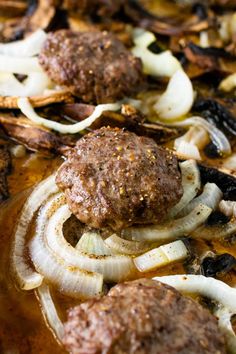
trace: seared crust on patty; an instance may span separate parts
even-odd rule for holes
[[[136,93],[142,88],[143,80],[142,67],[140,59],[133,56],[117,38],[106,32],[75,32],[68,30],[61,30],[54,33],[50,33],[39,56],[39,61],[43,68],[47,73],[51,80],[58,84],[69,88],[71,92],[81,98],[86,102],[91,102],[104,103],[114,101]]]
[[[116,128],[102,128],[87,135],[80,139],[68,158],[59,169],[56,179],[57,184],[65,193],[68,204],[72,212],[81,221],[95,228],[102,228],[109,227],[116,231],[134,224],[144,224],[162,221],[165,217],[168,210],[178,202],[183,193],[180,174],[176,157],[169,151],[157,145],[152,139],[145,137],[140,137],[133,133]]]
[[[70,310],[68,320],[65,326],[64,344],[71,354],[179,354],[221,354],[225,353],[224,339],[218,328],[216,318],[200,305],[191,299],[183,296],[173,288],[150,279],[142,279],[117,285],[105,296],[100,299],[92,299]]]

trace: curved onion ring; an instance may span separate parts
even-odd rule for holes
[[[236,232],[236,220],[232,219],[232,220],[225,224],[221,224],[217,225],[209,226],[204,225],[198,228],[191,233],[191,237],[193,238],[197,238],[201,239],[210,240],[225,238],[232,235]]]
[[[206,277],[202,275],[185,275],[174,275],[158,277],[153,278],[153,279],[169,285],[184,293],[192,293],[201,295],[210,298],[210,299],[220,303],[234,313],[236,313],[236,289],[229,286],[223,282],[210,277]]]
[[[33,289],[39,286],[42,282],[43,276],[33,270],[29,265],[25,259],[26,238],[28,229],[34,214],[38,209],[49,197],[51,195],[58,192],[58,189],[55,183],[55,177],[52,175],[38,184],[33,191],[26,201],[23,207],[19,220],[17,224],[13,243],[12,252],[12,261],[13,270],[16,276],[18,282],[21,289],[28,290]]]
[[[27,98],[18,98],[18,106],[21,111],[27,118],[31,120],[35,123],[41,125],[59,132],[63,134],[74,134],[79,132],[89,127],[95,120],[101,116],[104,111],[116,111],[120,109],[121,105],[120,103],[106,104],[101,104],[96,106],[92,114],[88,117],[82,121],[74,124],[68,125],[57,122],[40,117],[34,110]]]
[[[76,298],[96,296],[102,292],[103,278],[101,274],[86,271],[72,265],[69,259],[67,260],[61,259],[59,255],[54,253],[49,247],[46,241],[45,233],[49,220],[51,220],[51,216],[64,201],[62,194],[58,194],[45,204],[45,205],[41,210],[37,220],[36,234],[30,243],[29,250],[30,248],[30,255],[35,267],[45,278],[58,287],[62,293]]]
[[[129,276],[133,272],[134,268],[133,262],[131,258],[124,255],[98,256],[84,253],[80,250],[73,247],[66,241],[63,235],[63,223],[72,215],[67,204],[65,204],[58,208],[49,220],[45,232],[45,239],[49,247],[53,252],[67,263],[74,267],[79,267],[88,271],[94,271],[103,274],[104,280],[118,282]]]
[[[41,29],[39,29],[25,39],[8,43],[6,43],[0,44],[0,54],[8,55],[12,57],[31,57],[37,55],[40,51],[47,37],[47,34]]]
[[[202,204],[206,205],[212,209],[213,210],[215,210],[219,204],[221,199],[222,199],[223,195],[222,191],[219,188],[215,183],[206,183],[203,190],[202,194],[195,198],[183,209],[182,210],[179,215],[181,217],[186,215],[190,213],[195,207],[201,203]]]
[[[62,323],[59,317],[53,301],[51,296],[49,287],[45,284],[43,283],[42,285],[37,288],[36,293],[39,299],[41,306],[42,312],[46,322],[48,323],[49,327],[53,332],[53,333],[57,338],[61,342],[63,337],[64,332],[64,328]]]
[[[148,227],[131,227],[127,229],[123,230],[122,235],[137,241],[162,241],[173,240],[179,237],[190,234],[192,232],[207,220],[208,216],[212,213],[212,209],[200,203],[192,212],[185,217],[170,221],[164,224],[160,225],[156,225]]]
[[[171,78],[169,82],[166,90],[160,97],[157,102],[153,107],[158,116],[163,119],[170,121],[172,121],[185,115],[189,112],[193,104],[194,100],[194,93],[193,89],[192,84],[186,73],[182,70],[177,70]]]
[[[168,214],[168,217],[171,218],[175,217],[197,194],[198,190],[199,190],[201,185],[199,169],[198,168],[195,160],[188,160],[179,164],[181,170],[182,180],[182,184],[184,191],[183,195],[178,203],[172,208]]]
[[[115,234],[114,234],[110,236],[104,241],[107,246],[116,252],[121,254],[132,255],[136,255],[146,251],[150,249],[150,245],[144,242],[134,241],[127,240],[120,237]]]

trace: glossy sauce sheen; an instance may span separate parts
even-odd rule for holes
[[[60,354],[65,353],[64,349],[58,344],[47,326],[42,315],[39,304],[34,291],[22,291],[17,289],[10,271],[10,250],[12,237],[16,219],[28,194],[30,191],[30,187],[54,171],[60,164],[60,158],[50,159],[33,154],[29,154],[26,158],[13,160],[13,171],[9,179],[11,198],[1,206],[0,219],[0,241],[1,247],[0,270],[0,353],[10,352],[11,353],[38,353],[50,354],[48,353]],[[220,253],[230,253],[236,257],[236,246],[217,242],[207,243],[195,240],[190,243],[191,251],[195,251],[199,255],[209,250]],[[62,320],[64,321],[66,317],[66,310],[79,302],[62,296],[54,291],[53,296]],[[178,263],[163,268],[151,273],[147,273],[144,275],[149,277],[185,273],[186,271],[186,265]],[[234,286],[236,282],[236,273],[232,271],[221,279]],[[144,273],[137,273],[134,277],[143,277]]]

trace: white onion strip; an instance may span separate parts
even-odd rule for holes
[[[204,128],[208,132],[211,137],[212,140],[216,145],[221,153],[227,155],[231,154],[231,147],[229,142],[227,138],[222,131],[212,124],[211,124],[206,120],[201,117],[195,116],[194,116],[192,117],[180,122],[174,122],[170,125],[173,126],[183,127],[194,126],[200,126]]]
[[[190,234],[192,232],[207,220],[208,217],[211,213],[212,209],[200,203],[192,212],[185,217],[170,221],[164,224],[160,225],[156,225],[148,227],[133,227],[123,230],[122,234],[125,236],[137,241],[162,241],[173,240],[179,237]]]
[[[41,29],[39,29],[25,39],[8,43],[1,43],[0,46],[0,54],[9,55],[7,56],[16,57],[31,57],[37,55],[40,51],[47,37],[47,34]]]
[[[58,189],[55,183],[55,177],[52,175],[38,184],[33,191],[26,201],[24,205],[16,227],[13,244],[12,251],[12,266],[18,282],[21,289],[28,290],[33,289],[39,286],[42,282],[43,276],[33,270],[27,262],[25,254],[26,244],[26,240],[27,232],[34,214],[38,209],[49,197],[51,195],[58,192]]]
[[[3,55],[0,54],[0,72],[5,72],[17,74],[28,75],[34,72],[43,73],[43,70],[40,65],[38,61],[38,58],[34,57],[26,58],[19,57],[15,57]]]
[[[234,219],[225,224],[222,224],[210,226],[203,225],[192,232],[191,235],[192,238],[196,238],[208,240],[220,239],[228,237],[232,235],[236,232],[236,219],[235,221]]]
[[[169,285],[175,288],[179,291],[185,293],[189,293],[198,294],[206,297],[221,304],[232,312],[236,314],[236,289],[229,286],[223,282],[210,277],[206,277],[202,275],[187,275],[174,275],[158,277],[153,278],[153,279]]]
[[[48,245],[51,250],[62,259],[73,267],[79,267],[88,271],[93,271],[102,274],[104,278],[104,280],[118,282],[128,277],[133,272],[134,268],[132,259],[129,257],[124,255],[98,256],[91,254],[87,254],[71,246],[65,239],[63,235],[63,223],[72,215],[67,204],[66,204],[57,209],[56,211],[49,220],[45,232],[45,238]]]
[[[219,205],[219,207],[220,211],[226,215],[226,216],[230,217],[232,216],[236,218],[236,201],[230,201],[222,200]]]
[[[171,218],[175,217],[197,194],[199,190],[201,185],[199,169],[198,168],[195,160],[186,160],[188,161],[181,162],[179,165],[181,170],[183,191],[184,189],[183,195],[178,203],[172,208],[168,214],[168,217]]]
[[[88,117],[82,121],[71,125],[68,125],[57,122],[40,117],[34,110],[27,98],[18,98],[18,106],[22,113],[29,119],[35,123],[57,131],[63,134],[74,134],[79,132],[89,127],[95,120],[101,116],[104,111],[116,111],[120,109],[121,105],[120,103],[108,104],[101,104],[96,106],[92,114]]]
[[[103,278],[101,274],[94,273],[86,271],[72,265],[69,259],[66,261],[52,251],[46,242],[45,233],[49,220],[51,220],[53,212],[64,202],[63,196],[60,194],[54,197],[49,201],[45,205],[41,210],[37,220],[36,234],[31,241],[29,247],[30,251],[30,255],[35,267],[44,277],[47,280],[58,287],[61,292],[69,296],[77,298],[86,297],[90,297],[98,295],[102,292]]]
[[[147,272],[167,265],[173,262],[180,261],[184,259],[188,256],[188,251],[183,241],[178,240],[151,250],[139,256],[134,259],[134,263],[137,268],[140,272]]]
[[[22,97],[42,95],[49,85],[50,81],[46,74],[42,73],[31,73],[23,82],[19,82],[16,77],[12,74],[0,74],[0,96]]]
[[[194,100],[194,93],[193,89],[192,84],[186,73],[182,70],[177,70],[171,78],[169,82],[166,90],[160,97],[157,102],[153,107],[155,111],[160,118],[165,120],[172,121],[185,115],[189,112],[193,104]]]
[[[57,339],[61,342],[63,337],[64,331],[64,327],[59,317],[52,298],[50,292],[49,286],[43,283],[42,285],[38,287],[36,292],[40,302],[42,312],[46,322],[48,323],[49,327],[53,332]]]
[[[227,344],[228,349],[230,353],[235,354],[236,352],[236,337],[231,321],[232,316],[236,314],[231,312],[226,308],[222,307],[220,307],[215,313],[215,314],[218,318],[218,324],[220,329],[224,334],[226,338]]]
[[[133,32],[135,47],[132,48],[132,53],[137,57],[141,58],[143,65],[143,69],[146,74],[154,76],[164,76],[171,77],[177,70],[181,69],[181,65],[179,61],[173,55],[169,50],[163,52],[159,54],[155,54],[148,49],[148,46],[152,43],[156,41],[156,39],[153,33],[139,28],[136,28]]]
[[[195,207],[201,203],[202,204],[206,205],[212,209],[213,210],[215,210],[219,204],[221,199],[222,199],[223,195],[222,191],[219,188],[215,183],[206,183],[203,190],[202,194],[195,198],[180,212],[179,216],[181,217],[186,215],[190,213]]]
[[[90,231],[83,233],[75,248],[80,251],[84,252],[88,254],[92,254],[96,256],[110,256],[115,253],[108,247],[106,245],[104,241],[98,232]]]
[[[118,252],[116,253],[131,255],[136,255],[146,251],[150,249],[150,245],[144,242],[126,240],[120,237],[115,234],[114,234],[110,236],[104,241],[107,246],[114,251]]]

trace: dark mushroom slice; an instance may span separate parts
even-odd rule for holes
[[[106,32],[75,32],[68,30],[62,30],[49,34],[47,39],[39,56],[39,61],[43,68],[51,79],[56,83],[65,87],[85,102],[107,103],[115,101],[127,96],[133,95],[138,92],[143,88],[144,79],[142,71],[142,67],[141,60],[133,56],[117,38],[111,34]]]
[[[117,1],[109,0],[79,0],[81,1],[73,0],[62,0],[61,2],[61,6],[74,16],[77,14],[80,15],[88,15],[104,17],[112,17],[113,15],[118,13],[121,9],[124,2],[124,0],[115,0]]]
[[[226,253],[218,255],[214,255],[213,257],[209,256],[206,257],[202,260],[201,265],[201,273],[206,276],[209,277],[217,277],[218,275],[222,275],[227,273],[236,267],[236,259],[233,255]]]
[[[236,176],[233,175],[228,173],[225,173],[219,169],[207,166],[203,164],[198,164],[198,165],[200,172],[202,184],[206,184],[208,182],[215,183],[222,190],[223,194],[223,199],[228,200],[232,200],[232,201],[236,200]]]
[[[0,202],[7,198],[9,195],[7,181],[7,175],[9,174],[11,165],[11,157],[7,146],[3,141],[3,144],[0,140]]]
[[[6,116],[0,115],[0,124],[3,129],[8,136],[12,139],[25,146],[32,151],[38,151],[46,153],[64,153],[69,146],[75,145],[75,142],[72,137],[64,136],[59,136],[52,132],[42,127],[35,124],[29,120],[22,117],[15,118],[10,116],[6,114]]]
[[[168,127],[162,124],[146,122],[146,117],[142,113],[132,106],[127,104],[123,104],[121,109],[121,113],[113,112],[109,111],[103,113],[101,117],[96,120],[90,127],[89,129],[93,130],[98,129],[104,126],[123,128],[136,133],[137,135],[150,137],[155,140],[158,144],[162,144],[172,140],[178,137],[183,133],[182,129],[179,129]],[[95,106],[86,104],[78,103],[74,103],[70,104],[65,104],[61,105],[60,109],[60,113],[61,117],[74,121],[80,121],[86,118],[91,115],[95,107]]]

